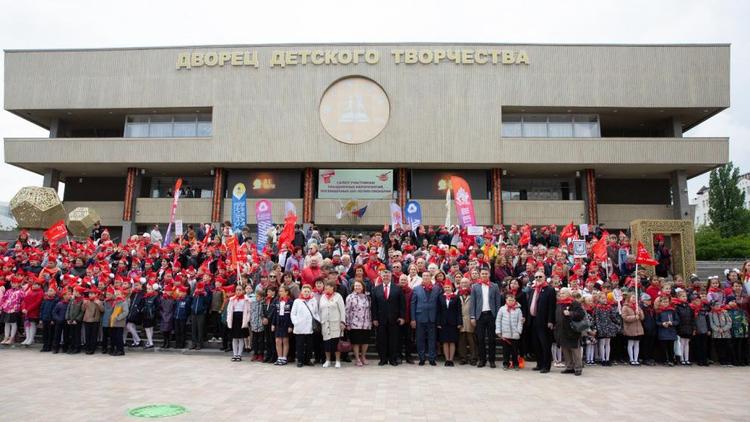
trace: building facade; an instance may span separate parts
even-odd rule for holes
[[[626,228],[633,219],[690,219],[686,180],[728,162],[727,137],[683,137],[683,133],[729,106],[729,45],[332,44],[328,45],[247,45],[79,50],[14,50],[5,52],[5,109],[50,130],[49,139],[5,138],[5,162],[43,175],[46,187],[65,182],[65,207],[93,206],[107,226],[122,226],[126,235],[140,226],[169,221],[172,188],[177,178],[183,178],[183,194],[176,216],[187,224],[230,219],[233,188],[240,182],[246,186],[248,222],[255,222],[255,205],[259,199],[270,199],[275,221],[281,221],[286,201],[292,201],[304,221],[326,226],[381,226],[390,221],[390,202],[420,201],[424,224],[436,225],[445,222],[445,191],[450,174],[464,177],[471,188],[477,224],[603,223],[612,228]],[[341,210],[368,207],[363,217],[352,217]]]
[[[709,205],[710,189],[703,185],[697,192],[691,202],[695,205],[695,210],[694,223],[696,227],[708,225],[711,223],[709,215]],[[745,195],[744,209],[750,209],[750,173],[741,174],[737,186]]]

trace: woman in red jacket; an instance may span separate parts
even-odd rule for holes
[[[21,344],[28,348],[33,343],[40,317],[40,308],[44,293],[41,288],[41,282],[36,278],[29,276],[29,278],[32,278],[31,286],[27,291],[22,301],[22,313],[24,317],[24,323],[26,338]]]

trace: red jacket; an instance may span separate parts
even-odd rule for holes
[[[302,285],[309,285],[313,287],[315,286],[315,281],[323,275],[321,269],[318,267],[313,268],[308,266],[303,269],[301,273]]]
[[[43,299],[44,294],[42,289],[29,289],[26,293],[22,301],[22,307],[21,309],[26,311],[25,319],[39,319],[40,315],[40,309],[41,303]]]

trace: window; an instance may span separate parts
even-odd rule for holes
[[[574,137],[599,137],[599,124],[597,116],[574,116]]]
[[[208,113],[202,113],[198,114],[180,114],[176,115],[166,114],[144,115],[135,115],[127,116],[125,126],[124,137],[129,138],[143,138],[147,137],[156,138],[189,137],[208,137],[212,136],[212,116]]]
[[[149,124],[149,120],[148,116],[128,116],[126,119],[126,125],[124,135],[126,137],[148,137]]]
[[[537,138],[556,137],[564,137],[587,138],[600,137],[600,127],[598,115],[588,115],[554,114],[549,115],[539,114],[510,114],[503,115],[502,124],[502,137],[533,137]]]
[[[502,123],[502,137],[522,137],[522,119],[520,115],[509,115],[504,117]]]
[[[530,178],[526,179],[520,178],[509,178],[503,180],[502,189],[502,200],[575,200],[576,196],[574,179],[536,179]]]
[[[573,129],[572,116],[566,115],[554,115],[548,117],[548,137],[573,137]]]
[[[196,115],[175,115],[174,118],[173,135],[177,137],[195,137],[197,132],[196,123]]]
[[[194,177],[184,177],[181,187],[181,198],[213,198],[213,189],[214,177],[204,177],[196,176]],[[173,197],[173,191],[177,178],[175,177],[154,177],[144,183],[149,187],[148,192],[143,192],[141,197],[162,198],[169,198]]]
[[[529,115],[523,117],[522,129],[523,137],[547,137],[547,116],[541,115]]]

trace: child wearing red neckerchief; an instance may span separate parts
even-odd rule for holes
[[[711,303],[711,310],[709,317],[711,331],[712,341],[718,356],[719,362],[721,366],[729,366],[732,362],[731,333],[732,325],[732,321],[725,306],[720,301],[715,301]]]
[[[623,298],[624,304],[621,311],[623,322],[623,333],[627,340],[627,344],[626,348],[631,366],[635,366],[640,365],[639,359],[640,345],[640,339],[643,334],[643,328],[642,321],[644,317],[643,311],[638,305],[637,297],[633,294],[625,294]]]
[[[262,291],[258,291],[253,289],[252,285],[249,284],[245,286],[245,295],[249,298],[250,304],[250,337],[246,338],[245,343],[245,349],[253,351],[253,357],[251,361],[262,361],[262,353],[260,345],[263,338],[262,311],[262,302],[263,298]]]
[[[680,323],[679,317],[675,311],[674,305],[669,297],[661,296],[655,302],[654,309],[656,313],[657,333],[657,338],[664,357],[664,364],[667,366],[674,366],[674,341],[677,340],[677,333],[676,328]]]
[[[590,327],[592,328],[582,333],[582,339],[585,347],[584,351],[585,363],[587,365],[594,365],[597,346],[597,342],[594,327]],[[595,308],[593,295],[588,295],[583,297],[582,308],[587,312],[589,319],[593,321],[593,313]]]
[[[516,300],[515,296],[508,294],[505,299],[505,305],[501,307],[498,311],[495,323],[495,333],[501,341],[503,348],[503,367],[505,371],[511,368],[519,370],[519,366],[518,355],[520,338],[523,331],[524,318],[521,309]]]
[[[273,303],[271,307],[271,329],[274,335],[278,359],[274,364],[278,366],[282,366],[287,364],[287,355],[289,351],[289,336],[292,331],[291,311],[293,301],[289,293],[289,289],[282,284],[278,289],[279,294],[277,299]]]
[[[262,324],[264,328],[265,357],[263,360],[264,363],[271,363],[276,361],[277,357],[275,345],[274,334],[271,329],[271,325],[273,305],[276,295],[277,290],[276,286],[268,286],[264,291],[264,296],[261,306]]]
[[[611,346],[611,339],[617,335],[622,329],[622,319],[615,303],[608,300],[607,293],[602,292],[595,294],[595,306],[593,314],[593,319],[597,340],[599,347],[599,355],[602,366],[611,366],[610,360]]]

